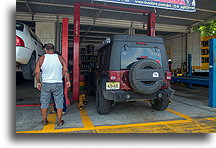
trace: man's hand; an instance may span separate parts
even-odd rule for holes
[[[37,89],[40,91],[41,91],[41,86],[42,86],[40,82],[36,84]]]
[[[68,80],[66,83],[67,88],[68,88],[72,85],[71,84]]]

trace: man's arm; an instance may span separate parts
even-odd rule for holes
[[[41,67],[44,57],[45,56],[43,56],[39,58],[36,64],[35,72],[35,76],[37,85],[37,89],[40,90],[41,90],[41,86],[40,77],[40,71]]]
[[[66,81],[67,87],[70,87],[70,79],[68,69],[65,61],[63,57],[61,56],[59,56],[60,61],[63,67],[63,69],[62,73],[64,78],[66,78],[67,82]]]

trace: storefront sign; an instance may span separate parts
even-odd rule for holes
[[[146,6],[160,8],[166,9],[170,9],[184,11],[195,12],[195,0],[93,0],[96,1],[110,2],[117,3],[128,4],[133,5]]]
[[[209,36],[207,37],[201,37],[201,69],[204,70],[208,70],[209,68],[209,39],[216,38],[216,36]]]

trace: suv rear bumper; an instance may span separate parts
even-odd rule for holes
[[[143,95],[132,91],[116,90],[106,90],[102,89],[104,97],[105,97],[105,99],[109,100],[113,100],[115,102],[121,102],[129,100],[136,100],[147,99],[145,100],[152,99],[160,98],[158,97],[159,93],[161,95],[162,93],[162,99],[163,97],[172,98],[175,91],[176,90],[170,89],[166,89],[160,90],[157,92],[153,94],[149,95]]]

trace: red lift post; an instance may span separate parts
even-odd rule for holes
[[[65,60],[65,61],[68,68],[68,20],[70,19],[66,18],[63,18],[62,21],[62,55]],[[68,98],[68,89],[66,85],[65,84],[64,91],[66,103],[68,105],[70,105],[70,102]]]
[[[147,23],[147,35],[150,36],[155,36],[155,30],[156,18],[156,14],[148,11],[134,9],[119,7],[103,5],[94,4],[86,3],[77,3],[75,4],[74,5],[74,40],[73,59],[73,101],[78,101],[79,95],[79,79],[80,75],[79,62],[79,57],[80,39],[80,6],[82,5],[92,7],[97,7],[109,9],[114,9],[126,11],[139,12],[139,13],[148,14]]]
[[[80,54],[79,56],[80,44],[80,5],[81,4],[77,3],[75,4],[74,5],[74,40],[73,57],[73,86],[72,84],[73,88],[72,87],[73,91],[73,101],[78,101],[79,95],[79,83],[80,73],[79,62],[79,58]]]

